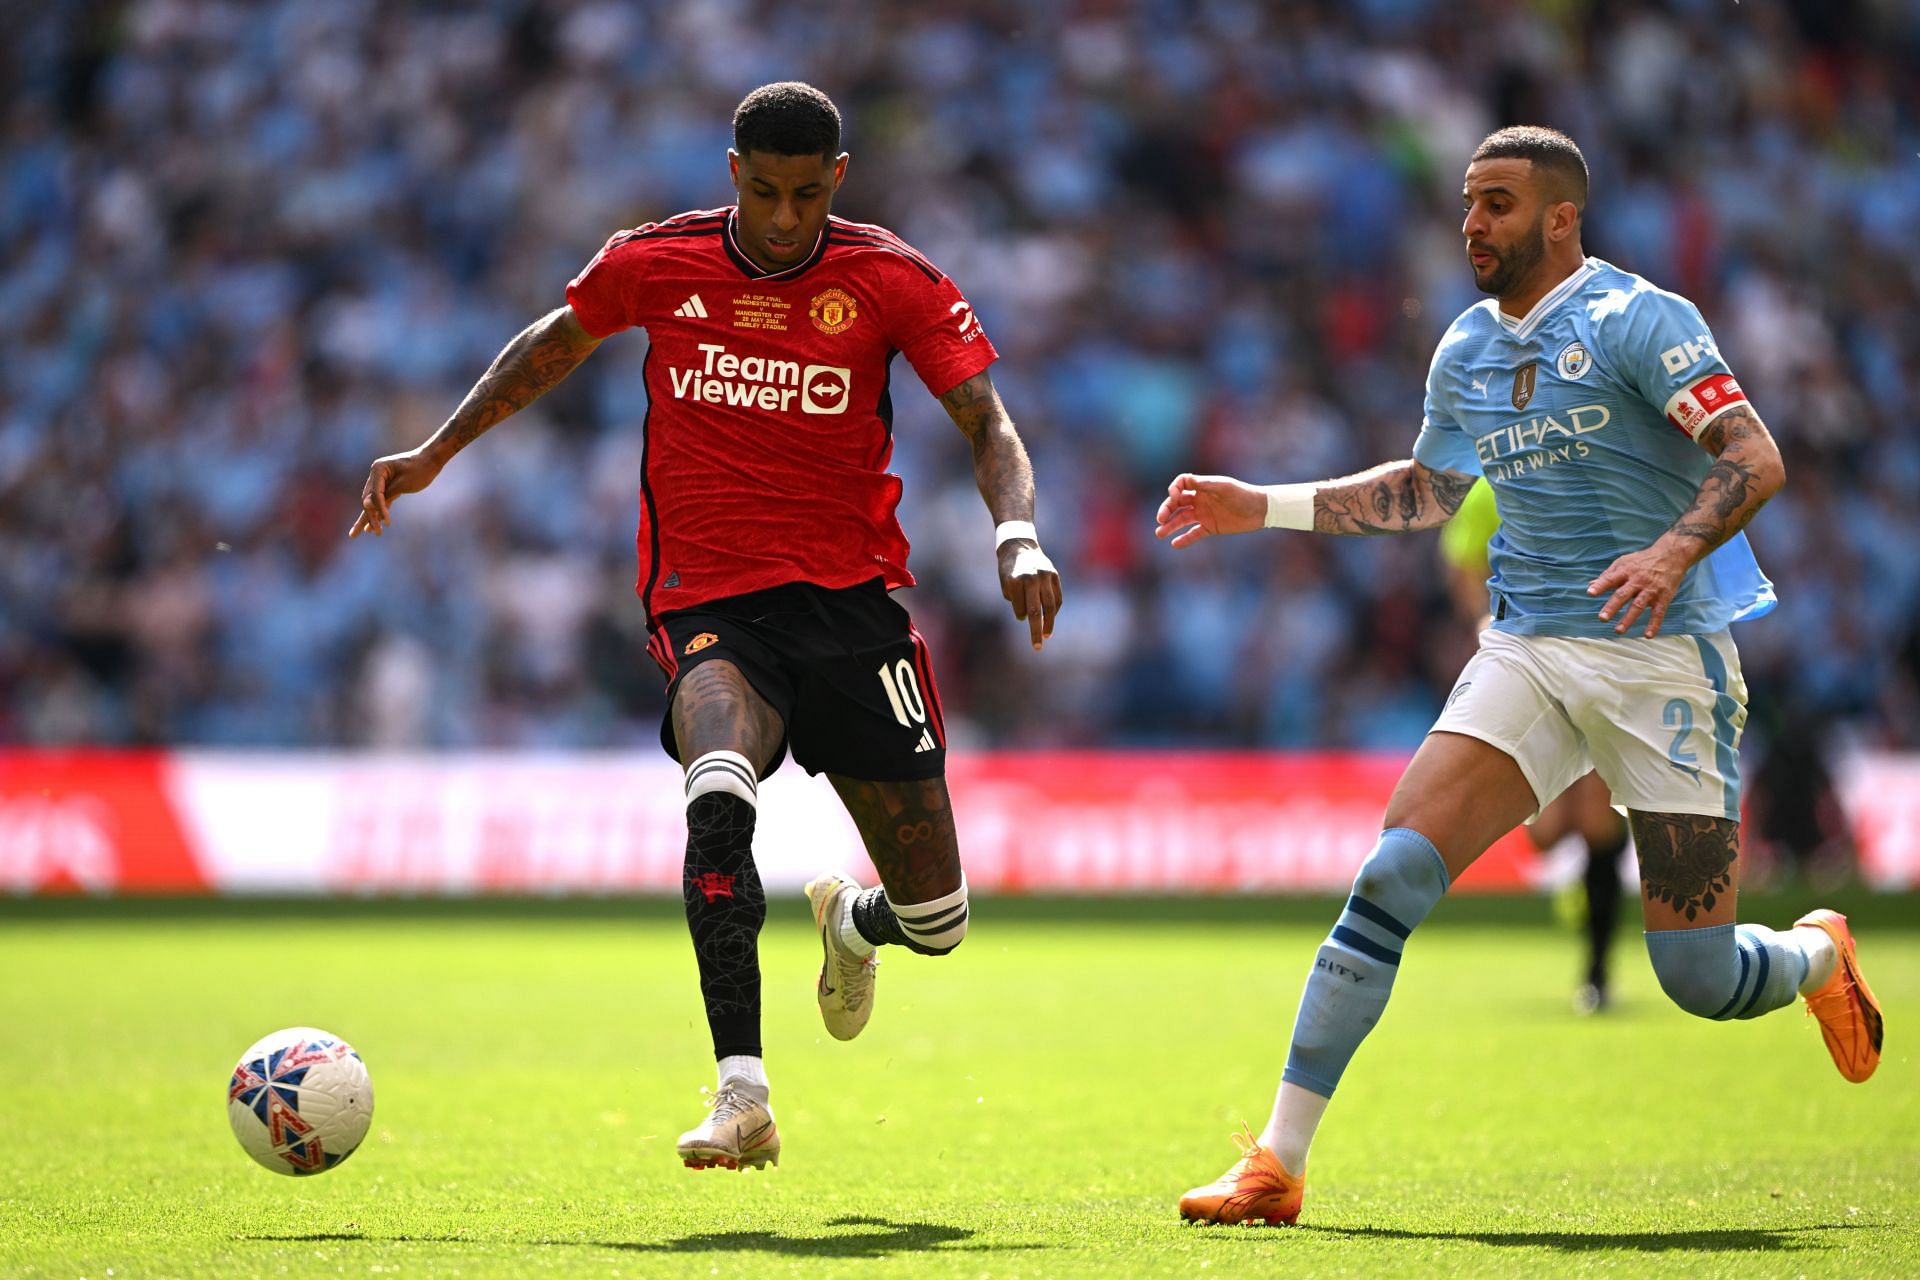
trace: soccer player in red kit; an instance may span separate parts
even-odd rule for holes
[[[729,164],[738,204],[680,215],[614,235],[567,289],[567,302],[515,337],[444,425],[419,448],[374,461],[350,535],[385,532],[396,497],[425,488],[455,452],[559,382],[606,338],[631,327],[647,330],[645,445],[639,491],[638,588],[652,637],[647,649],[669,680],[662,744],[684,767],[688,836],[683,891],[720,1078],[707,1120],[681,1137],[677,1151],[689,1167],[763,1167],[780,1153],[761,1048],[757,942],[766,904],[751,852],[758,785],[789,752],[810,773],[824,772],[854,819],[882,883],[869,889],[831,872],[805,886],[825,955],[815,994],[828,1030],[840,1040],[857,1036],[871,1013],[877,948],[888,943],[933,956],[953,951],[967,931],[967,894],[944,777],[945,731],[928,648],[889,591],[910,584],[907,541],[895,516],[902,482],[886,470],[892,444],[891,357],[902,352],[971,443],[977,484],[995,522],[1001,589],[1039,650],[1062,602],[1058,575],[1035,539],[1033,477],[1025,450],[987,372],[997,353],[956,285],[889,230],[832,217],[829,206],[846,173],[838,109],[819,89],[787,81],[752,91],[737,108]]]

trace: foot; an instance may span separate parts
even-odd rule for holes
[[[872,1011],[877,955],[859,956],[847,948],[841,937],[839,925],[849,895],[861,891],[854,881],[829,871],[808,882],[804,891],[811,906],[823,949],[823,963],[816,986],[817,1001],[826,1027],[834,1038],[845,1041],[855,1038],[865,1028]]]
[[[709,1114],[702,1124],[680,1136],[676,1150],[688,1168],[764,1169],[768,1164],[778,1165],[780,1142],[769,1104],[760,1091],[730,1079],[711,1097]]]
[[[1269,1225],[1294,1225],[1300,1212],[1304,1196],[1304,1177],[1289,1173],[1270,1149],[1258,1143],[1244,1125],[1241,1132],[1231,1136],[1242,1151],[1242,1158],[1213,1183],[1189,1191],[1180,1199],[1179,1210],[1186,1221],[1229,1225],[1262,1219]]]
[[[1610,1005],[1610,999],[1607,987],[1603,984],[1588,982],[1577,989],[1573,998],[1573,1007],[1575,1012],[1584,1016],[1597,1014],[1605,1011]]]
[[[1819,928],[1832,938],[1837,956],[1833,973],[1821,987],[1805,995],[1808,1013],[1818,1020],[1827,1048],[1841,1074],[1851,1082],[1864,1082],[1875,1072],[1881,1056],[1883,1025],[1880,1008],[1857,963],[1854,941],[1845,917],[1829,909],[1818,909],[1798,919],[1795,926]]]

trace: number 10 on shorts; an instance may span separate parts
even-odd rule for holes
[[[926,724],[926,709],[924,699],[918,688],[915,670],[909,661],[903,659],[891,664],[884,664],[879,668],[878,675],[898,722],[909,728]]]

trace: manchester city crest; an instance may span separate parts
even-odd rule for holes
[[[1576,341],[1570,344],[1558,355],[1557,370],[1562,379],[1570,381],[1579,380],[1591,368],[1592,360],[1590,352],[1582,343]]]

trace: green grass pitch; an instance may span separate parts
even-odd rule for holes
[[[1307,964],[1335,909],[1330,902],[982,903],[966,946],[943,962],[889,954],[873,1026],[853,1045],[827,1039],[811,1002],[816,950],[799,897],[777,903],[763,947],[769,1055],[784,1165],[763,1175],[681,1169],[671,1146],[698,1117],[712,1070],[678,903],[479,905],[0,903],[0,1274],[8,1277],[387,1276],[1504,1276],[1508,1275],[1909,1276],[1920,1274],[1920,911],[1911,897],[1849,903],[1890,1030],[1887,1060],[1867,1086],[1844,1084],[1797,1008],[1748,1023],[1712,1024],[1681,1015],[1660,997],[1634,934],[1619,938],[1619,1010],[1587,1021],[1568,1010],[1578,946],[1538,902],[1448,902],[1412,942],[1390,1011],[1349,1072],[1316,1146],[1302,1228],[1198,1229],[1177,1221],[1176,1197],[1230,1162],[1229,1129],[1264,1119]],[[278,1177],[251,1164],[227,1131],[223,1086],[239,1050],[274,1027],[307,1023],[347,1036],[368,1060],[378,1099],[372,1134],[346,1165],[310,1180]],[[1784,923],[1789,907],[1749,903],[1748,917]]]

